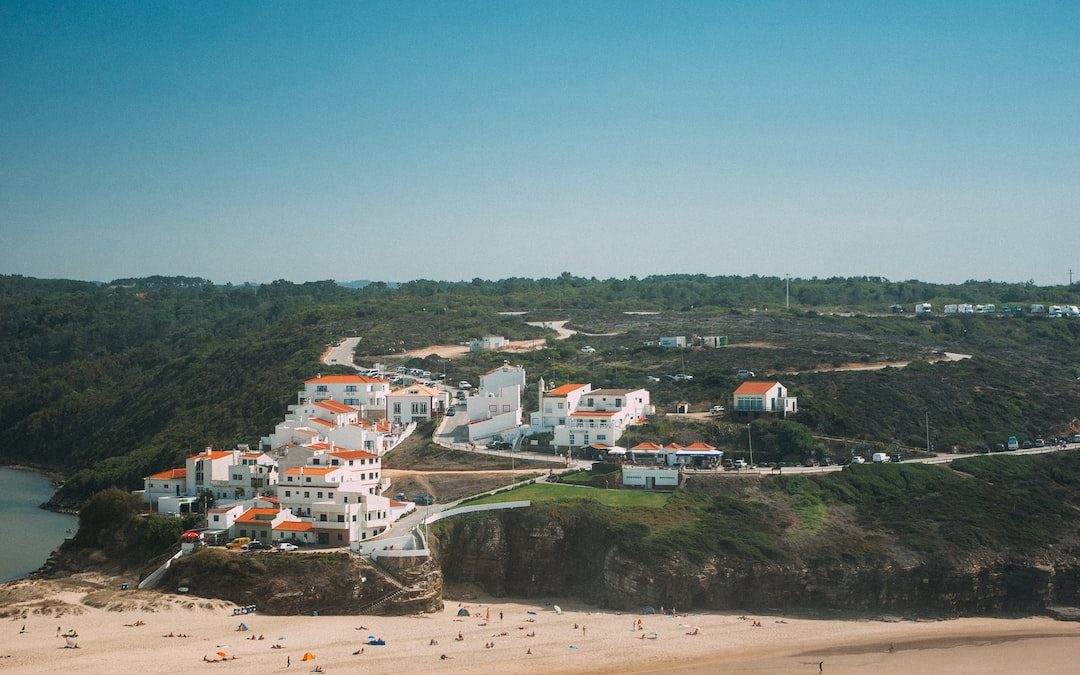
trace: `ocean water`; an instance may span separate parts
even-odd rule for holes
[[[62,543],[69,530],[72,534],[77,528],[77,517],[56,513],[38,508],[39,504],[48,500],[54,493],[52,482],[42,475],[34,472],[0,467],[0,582],[20,578],[35,570],[43,564],[50,553]]]

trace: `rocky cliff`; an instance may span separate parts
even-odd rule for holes
[[[1080,605],[1080,564],[1071,559],[1041,564],[1006,559],[988,560],[961,565],[931,558],[883,557],[873,562],[842,562],[830,557],[781,555],[778,563],[761,562],[736,555],[670,553],[659,558],[608,533],[605,521],[585,510],[535,506],[530,509],[470,515],[442,522],[437,530],[439,557],[447,583],[475,583],[496,596],[574,596],[603,607],[629,609],[646,605],[713,610],[775,610],[794,613],[897,614],[924,616],[984,615],[1044,612],[1049,605]]]

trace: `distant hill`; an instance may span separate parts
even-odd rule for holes
[[[355,289],[361,289],[378,282],[370,280],[354,280],[352,281],[335,281],[340,286]],[[385,282],[387,287],[391,289],[396,289],[398,288],[403,284],[400,282]]]

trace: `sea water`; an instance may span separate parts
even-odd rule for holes
[[[50,553],[77,529],[77,518],[71,515],[56,513],[39,508],[40,504],[49,500],[55,491],[50,480],[41,474],[30,471],[0,467],[0,582],[20,578],[39,568],[45,561]]]

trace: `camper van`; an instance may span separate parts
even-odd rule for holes
[[[918,303],[914,305],[914,310],[916,314],[932,313],[932,305],[929,303]]]
[[[881,452],[877,452],[872,454],[872,463],[886,463],[890,462],[890,457],[888,453]]]

